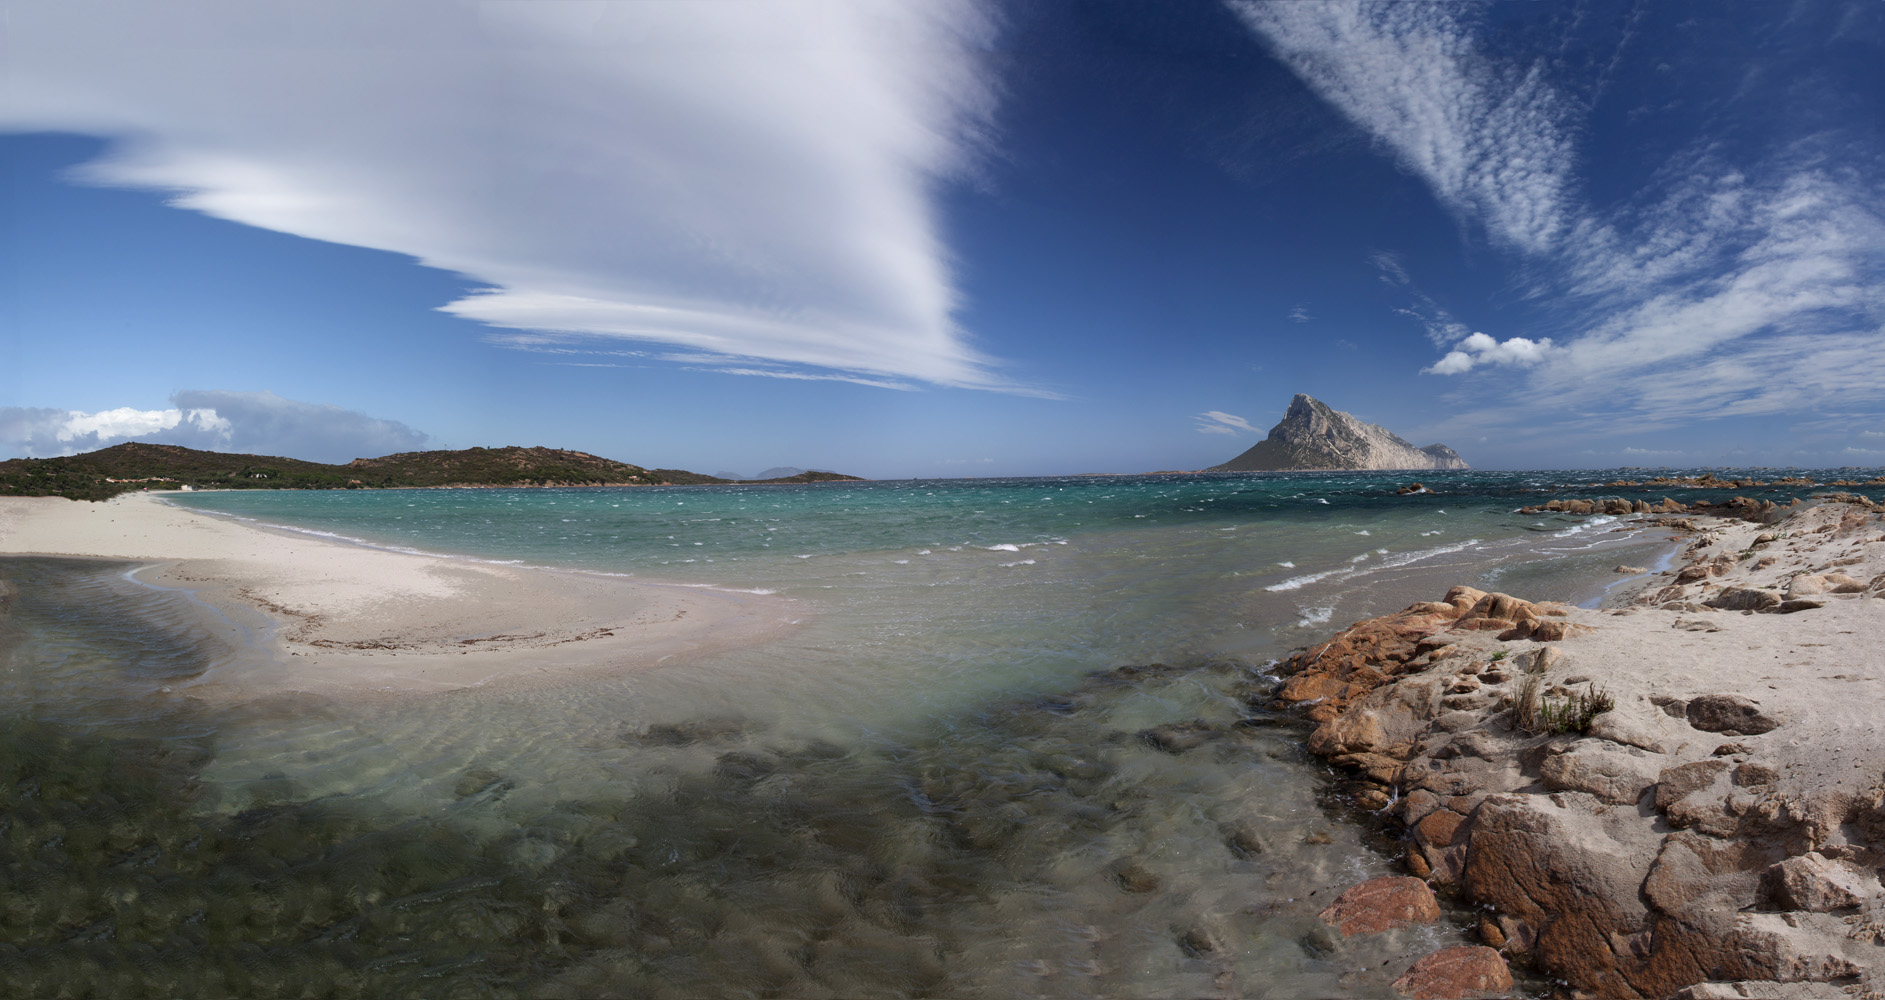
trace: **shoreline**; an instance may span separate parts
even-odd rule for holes
[[[129,494],[99,503],[78,504],[59,498],[0,498],[0,556],[40,556],[144,563],[126,577],[145,586],[183,590],[256,636],[253,655],[236,657],[187,686],[191,695],[237,700],[293,692],[359,698],[560,682],[583,676],[671,664],[722,649],[771,641],[792,629],[801,612],[780,598],[564,570],[404,552],[192,511],[147,494]]]
[[[1383,893],[1439,890],[1477,913],[1481,945],[1452,950],[1447,960],[1482,977],[1441,983],[1430,996],[1495,994],[1507,959],[1562,982],[1577,995],[1608,997],[1792,997],[1885,995],[1885,889],[1875,874],[1885,857],[1885,659],[1885,515],[1871,502],[1836,499],[1800,508],[1725,505],[1641,522],[1685,534],[1675,565],[1613,584],[1595,608],[1532,602],[1464,587],[1402,611],[1359,622],[1281,663],[1275,703],[1315,726],[1306,746],[1340,772],[1345,794],[1404,846],[1403,864],[1419,890],[1363,883],[1350,903],[1377,907]]]

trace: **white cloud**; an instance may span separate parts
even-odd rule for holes
[[[1379,271],[1379,277],[1382,282],[1391,286],[1408,286],[1411,280],[1402,263],[1399,255],[1390,251],[1376,251],[1369,256],[1369,260]]]
[[[1256,432],[1257,430],[1243,417],[1219,411],[1207,411],[1193,417],[1197,422],[1196,430],[1201,433],[1222,434],[1235,434],[1241,432]]]
[[[650,341],[740,358],[955,386],[1013,389],[954,322],[957,294],[934,218],[934,188],[972,168],[996,99],[976,55],[996,30],[980,0],[724,0],[572,0],[568,2],[413,0],[258,0],[233,13],[213,0],[23,0],[8,5],[8,83],[0,105],[0,129],[85,131],[122,140],[81,175],[98,183],[174,190],[174,205],[299,236],[401,252],[492,286],[442,307],[452,314],[508,330],[535,331],[539,344]]]
[[[130,441],[175,444],[202,450],[281,456],[332,463],[428,447],[429,436],[397,421],[384,420],[333,406],[285,399],[271,393],[191,390],[175,393],[168,409],[146,410],[124,407],[94,412],[40,408],[0,407],[0,449],[22,456],[45,457],[82,453]]]
[[[1474,332],[1463,339],[1438,362],[1422,371],[1426,373],[1447,375],[1464,373],[1479,365],[1524,366],[1536,365],[1547,358],[1554,349],[1550,337],[1536,340],[1520,337],[1510,338],[1502,342],[1482,332]]]
[[[1290,320],[1297,323],[1305,323],[1310,322],[1313,318],[1305,306],[1298,304],[1287,315]]]
[[[1482,57],[1475,49],[1460,5],[1423,3],[1297,2],[1277,3],[1234,0],[1229,5],[1309,87],[1389,147],[1404,167],[1422,178],[1448,207],[1485,227],[1494,240],[1532,253],[1550,248],[1566,228],[1573,148],[1560,128],[1561,102],[1545,81],[1540,67],[1508,67]]]

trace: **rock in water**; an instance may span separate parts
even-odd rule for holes
[[[1505,959],[1492,948],[1481,946],[1460,946],[1441,950],[1421,958],[1393,984],[1395,990],[1414,1000],[1439,1000],[1443,998],[1497,997],[1508,995],[1514,983]]]
[[[1380,426],[1363,422],[1304,394],[1295,395],[1282,421],[1271,429],[1267,438],[1233,460],[1206,471],[1350,470],[1403,469],[1466,469],[1470,467],[1451,449],[1439,443],[1420,449]]]
[[[1374,879],[1349,888],[1319,914],[1321,920],[1339,930],[1345,936],[1376,933],[1407,924],[1433,923],[1442,917],[1435,895],[1425,881],[1414,877],[1388,876]]]

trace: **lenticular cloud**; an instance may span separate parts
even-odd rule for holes
[[[787,2],[323,0],[320,4],[257,1],[232,8],[198,0],[29,0],[9,5],[9,87],[0,101],[0,128],[90,132],[123,140],[84,174],[94,182],[175,190],[174,204],[236,221],[318,239],[396,251],[490,285],[444,309],[519,334],[517,345],[615,338],[679,345],[716,354],[971,387],[1007,388],[952,320],[956,297],[932,216],[933,187],[969,166],[993,101],[974,54],[994,31],[977,0],[799,0]]]

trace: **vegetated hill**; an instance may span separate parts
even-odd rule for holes
[[[664,485],[671,482],[645,468],[571,450],[513,446],[504,448],[414,452],[354,460],[342,468],[367,486],[509,486]]]
[[[227,489],[312,489],[472,486],[481,487],[675,485],[720,484],[728,481],[683,470],[650,470],[577,451],[515,447],[403,453],[334,466],[282,457],[216,453],[163,444],[128,443],[79,455],[41,459],[16,459],[0,462],[0,496],[63,496],[77,500],[103,500],[124,492],[146,489],[210,488]],[[809,473],[774,482],[860,481],[855,477]]]

